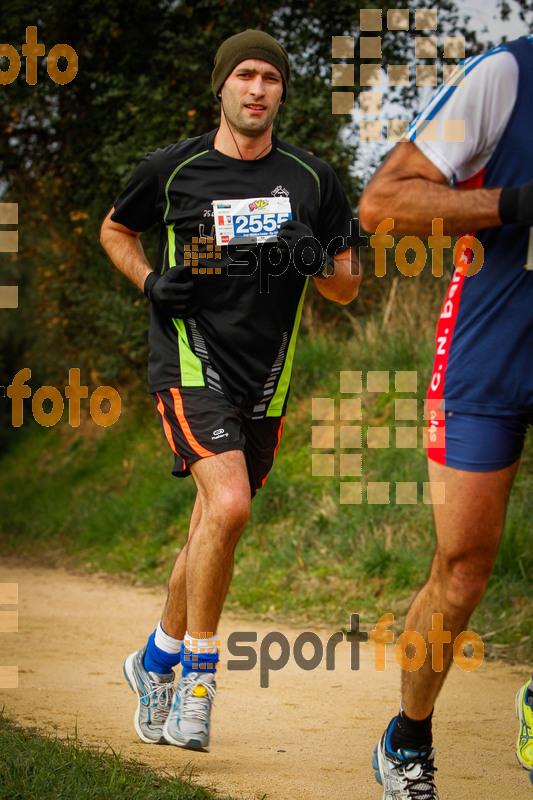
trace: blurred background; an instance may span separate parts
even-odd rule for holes
[[[221,41],[244,28],[261,28],[279,39],[289,51],[293,72],[287,101],[279,119],[278,135],[332,163],[356,211],[361,188],[391,145],[359,142],[358,84],[360,3],[352,0],[276,2],[147,0],[8,2],[1,7],[0,42],[11,44],[21,56],[21,74],[0,90],[0,202],[17,204],[19,252],[0,254],[0,286],[18,285],[19,308],[0,310],[0,545],[2,552],[52,565],[59,563],[118,574],[127,580],[165,583],[175,556],[185,540],[194,486],[170,477],[171,460],[149,398],[144,394],[147,353],[148,302],[111,265],[99,244],[99,225],[140,158],[149,151],[217,127],[219,107],[210,90],[213,57]],[[368,426],[395,426],[394,400],[408,395],[396,391],[393,377],[398,370],[417,373],[418,426],[423,426],[423,400],[431,372],[434,330],[448,280],[432,276],[429,263],[416,279],[400,275],[391,256],[386,277],[375,277],[372,250],[359,251],[366,272],[358,300],[346,308],[326,303],[310,285],[296,355],[291,403],[276,466],[254,504],[252,519],[239,546],[228,606],[247,615],[344,624],[350,612],[367,613],[370,628],[379,614],[392,610],[399,622],[428,569],[433,539],[431,508],[423,502],[423,483],[427,478],[421,432],[416,449],[363,449],[363,482],[417,482],[416,504],[383,503],[340,504],[339,486],[341,371],[388,371],[390,390],[374,393],[363,390],[363,441]],[[531,583],[532,453],[529,439],[509,511],[504,541],[486,599],[472,623],[492,653],[512,658],[533,654],[530,618],[532,607]],[[442,36],[464,36],[467,55],[533,30],[533,2],[456,2],[410,2],[410,31],[382,31],[382,65],[425,63],[414,58],[415,10],[435,7],[438,12],[438,76],[442,77]],[[30,390],[49,384],[63,393],[71,368],[78,368],[90,394],[100,385],[114,386],[122,398],[121,418],[107,429],[96,425],[84,400],[80,427],[69,426],[67,403],[61,422],[46,428],[32,419],[31,398],[26,402],[23,426],[14,427],[5,388],[23,367],[31,368]],[[68,44],[78,55],[78,74],[69,84],[59,85],[48,76],[45,57],[37,59],[37,83],[27,84],[22,46],[32,24],[47,53],[58,43]],[[354,36],[355,85],[353,114],[332,114],[332,36]],[[311,455],[326,452],[311,440],[312,397],[333,398],[336,411],[334,421],[333,475],[316,475]],[[411,118],[429,93],[412,85],[386,94],[383,117]],[[142,236],[147,255],[154,260],[157,230]],[[400,1],[372,4],[383,12],[407,6]]]

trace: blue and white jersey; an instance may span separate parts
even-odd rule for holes
[[[509,416],[533,410],[533,272],[525,269],[529,227],[517,225],[507,225],[473,232],[485,249],[482,269],[470,277],[454,272],[438,323],[436,354],[428,398],[444,400],[446,411]],[[433,164],[460,188],[516,186],[533,179],[533,37],[527,36],[463,61],[456,73],[439,90],[410,127],[409,136]],[[464,141],[449,141],[460,138],[461,126],[448,121],[464,120]]]
[[[460,182],[469,179],[486,165],[500,140],[509,120],[517,96],[519,73],[518,61],[504,45],[482,54],[474,56],[462,62],[410,125],[408,136],[446,177]],[[451,122],[459,123],[455,129],[449,127]]]

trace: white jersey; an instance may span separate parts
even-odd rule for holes
[[[408,132],[408,138],[415,143],[427,158],[449,179],[464,181],[477,174],[489,161],[509,120],[517,95],[519,71],[517,61],[511,53],[503,49],[497,49],[466,59],[442,86],[412,123]],[[443,123],[450,120],[464,120],[465,126],[464,142],[444,141]],[[424,141],[424,130],[428,138],[436,138],[438,141]],[[432,136],[428,136],[431,121]]]

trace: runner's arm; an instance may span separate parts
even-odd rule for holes
[[[313,277],[319,292],[326,298],[345,305],[352,301],[357,296],[362,276],[362,268],[359,262],[356,254],[356,250],[354,248],[343,251],[334,257],[335,267],[334,274],[327,278]]]
[[[132,230],[121,224],[110,220],[115,208],[112,208],[102,223],[100,234],[100,242],[113,263],[130,281],[142,291],[147,277],[153,270],[146,257],[139,239],[140,233]]]
[[[374,232],[381,221],[387,218],[394,219],[394,234],[432,235],[432,219],[441,217],[444,222],[444,232],[449,235],[456,235],[469,231],[502,225],[498,210],[501,188],[486,188],[458,189],[447,185],[447,178],[421,151],[413,142],[402,142],[395,147],[368,184],[361,197],[359,207],[359,217],[365,229]]]

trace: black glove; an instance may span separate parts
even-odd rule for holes
[[[334,273],[334,260],[322,248],[319,242],[314,238],[313,233],[309,226],[302,221],[302,207],[299,203],[295,218],[283,222],[278,231],[278,237],[286,242],[292,255],[294,263],[299,272],[304,275],[326,278]]]
[[[148,274],[144,284],[144,294],[162,311],[172,317],[181,319],[192,315],[199,307],[195,300],[194,283],[188,271],[178,267],[172,267],[162,275],[154,271]]]
[[[499,214],[501,219],[504,224],[519,224],[533,226],[533,180],[516,187],[504,187],[501,193],[499,203]]]

